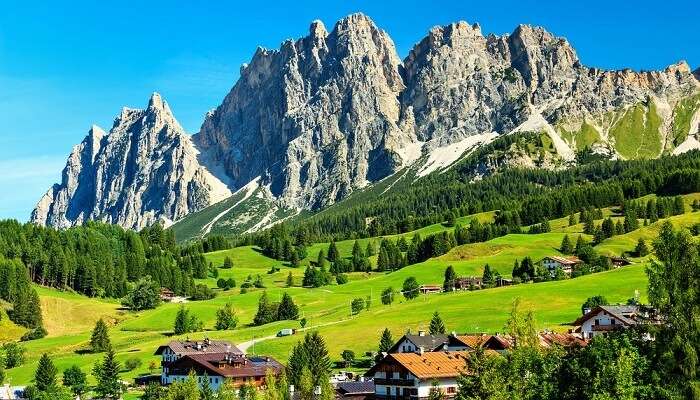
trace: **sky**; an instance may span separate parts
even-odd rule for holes
[[[609,69],[631,68],[637,70],[659,69],[683,59],[694,69],[700,67],[700,47],[698,40],[699,8],[696,0],[654,2],[640,1],[428,1],[250,1],[92,1],[50,2],[39,1],[5,2],[0,13],[0,217],[26,221],[39,198],[55,182],[59,182],[70,148],[81,141],[93,123],[107,130],[123,106],[143,108],[154,90],[162,94],[186,131],[197,133],[205,113],[218,105],[237,80],[240,65],[249,61],[258,46],[277,49],[283,40],[307,35],[310,22],[320,18],[329,31],[337,20],[353,12],[364,12],[391,36],[402,59],[432,26],[459,21],[478,22],[484,33],[511,33],[519,23],[538,25],[570,41],[585,65]]]

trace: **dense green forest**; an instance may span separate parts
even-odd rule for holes
[[[29,223],[21,224],[13,220],[0,221],[0,297],[13,305],[10,317],[16,323],[30,329],[27,339],[44,336],[38,294],[31,286],[31,282],[61,289],[69,289],[91,297],[123,298],[133,282],[149,275],[158,286],[169,288],[178,295],[189,296],[195,291],[194,278],[207,278],[212,268],[205,261],[203,253],[228,247],[228,241],[220,237],[213,237],[182,247],[176,245],[173,233],[156,224],[138,233],[115,226],[91,221],[82,226],[63,230],[41,227]]]
[[[681,156],[639,161],[603,161],[559,171],[523,169],[510,169],[476,182],[469,179],[476,158],[470,157],[447,172],[428,176],[416,184],[384,197],[313,216],[299,223],[287,225],[281,224],[260,233],[236,239],[237,244],[257,244],[269,257],[289,261],[293,266],[306,256],[305,246],[313,242],[380,236],[407,232],[434,223],[455,224],[456,217],[485,211],[498,210],[494,222],[482,224],[476,221],[469,226],[456,226],[454,233],[444,233],[424,238],[416,237],[411,245],[401,249],[408,252],[408,260],[402,261],[403,265],[416,263],[444,253],[456,245],[486,241],[506,234],[527,231],[534,233],[547,232],[547,220],[563,217],[604,207],[619,206],[625,216],[626,224],[636,224],[636,218],[647,219],[652,222],[669,215],[683,213],[678,208],[679,198],[662,198],[641,205],[630,200],[649,194],[664,196],[692,193],[700,190],[700,152],[695,151]],[[600,233],[594,231],[586,232],[599,238],[611,236],[606,222]],[[386,247],[387,255],[391,258],[392,248]],[[353,261],[355,271],[363,270]],[[627,232],[632,228],[626,225],[623,230]],[[392,261],[397,267],[402,262]]]

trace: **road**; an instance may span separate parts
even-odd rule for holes
[[[240,343],[237,346],[242,352],[247,354],[248,352],[247,350],[256,344],[267,340],[279,339],[276,335],[271,335],[257,338],[255,337],[248,341]],[[340,320],[334,321],[298,329],[297,328],[297,332],[305,331],[336,324],[349,320],[347,319],[342,319]]]

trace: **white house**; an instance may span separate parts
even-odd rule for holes
[[[573,323],[580,332],[584,339],[589,339],[595,336],[619,329],[626,329],[643,322],[652,322],[649,311],[643,311],[639,306],[633,305],[602,305],[588,311]]]
[[[472,348],[456,339],[455,334],[448,335],[444,334],[439,334],[433,335],[421,330],[416,334],[412,334],[408,333],[401,337],[387,353],[417,353],[422,351],[426,352],[441,351],[450,350],[448,351],[468,350]]]
[[[557,268],[561,268],[567,275],[571,274],[574,267],[584,262],[578,258],[574,256],[565,257],[555,256],[547,256],[541,260],[542,265],[549,271],[552,277],[554,277]]]
[[[440,390],[446,398],[453,398],[457,393],[457,379],[461,374],[466,372],[466,359],[469,353],[465,351],[435,351],[420,353],[393,353],[389,354],[372,367],[364,376],[373,378],[375,389],[375,397],[381,399],[400,398],[416,400],[428,398],[432,390]]]

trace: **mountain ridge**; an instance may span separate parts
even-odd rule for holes
[[[482,35],[480,25],[461,22],[432,28],[401,61],[389,35],[364,14],[353,14],[337,22],[329,33],[321,21],[312,21],[307,37],[284,41],[278,50],[258,48],[249,63],[241,66],[241,76],[219,106],[207,114],[199,132],[190,139],[196,155],[190,169],[214,175],[221,185],[202,185],[203,179],[195,179],[186,201],[181,200],[185,193],[176,194],[146,217],[136,215],[139,210],[123,209],[124,217],[107,219],[136,229],[159,219],[174,221],[213,204],[258,179],[261,198],[267,199],[268,211],[256,217],[260,228],[265,218],[282,218],[306,210],[320,210],[419,161],[424,175],[445,169],[470,151],[500,135],[526,131],[546,133],[561,161],[548,166],[573,164],[576,152],[587,149],[610,158],[656,157],[666,153],[696,148],[700,105],[689,100],[700,92],[699,76],[684,61],[653,72],[607,71],[584,66],[568,41],[539,27],[520,25],[509,35]],[[40,224],[67,226],[92,218],[104,218],[105,211],[78,196],[71,205],[64,194],[83,170],[66,167],[70,176],[41,199],[31,219]],[[82,209],[83,215],[69,212],[69,208]]]

